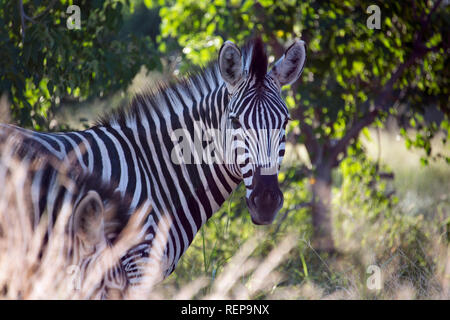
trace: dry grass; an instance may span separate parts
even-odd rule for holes
[[[272,228],[255,229],[238,244],[234,243],[233,255],[221,266],[211,268],[218,271],[212,276],[210,271],[187,271],[188,277],[177,277],[177,273],[161,283],[146,283],[142,290],[132,290],[124,297],[130,299],[450,299],[449,199],[444,196],[448,194],[449,169],[440,163],[422,168],[418,162],[400,162],[411,153],[394,145],[390,150],[391,137],[387,135],[382,137],[383,148],[382,161],[392,167],[397,179],[393,182],[398,193],[399,201],[393,208],[383,210],[376,216],[371,216],[371,205],[363,209],[351,201],[345,200],[340,190],[335,190],[335,236],[340,254],[331,256],[318,253],[309,245],[308,238],[289,218],[284,222],[290,226],[274,237]],[[136,230],[131,227],[126,230],[117,246],[104,253],[105,262],[89,275],[79,288],[74,287],[74,278],[61,251],[65,240],[64,228],[71,211],[60,213],[54,232],[47,246],[42,245],[47,226],[44,219],[36,228],[25,222],[27,213],[16,200],[15,192],[7,193],[3,192],[0,201],[0,299],[84,299],[113,261],[136,241]],[[372,265],[379,267],[381,278],[381,289],[371,289],[367,283],[372,274],[367,269]],[[194,245],[187,254],[187,259],[197,250]],[[421,200],[428,198],[426,205],[417,207]],[[270,248],[261,249],[270,238]],[[15,181],[20,183],[21,176],[15,176]],[[179,269],[186,269],[186,264],[181,263]],[[41,248],[46,248],[40,258],[39,253]],[[430,185],[431,194],[427,188],[422,185]],[[417,196],[410,199],[412,192]],[[354,196],[363,196],[355,192]]]
[[[4,186],[0,195],[0,299],[84,299],[90,297],[104,275],[119,259],[124,253],[139,242],[140,236],[139,228],[147,216],[138,210],[119,236],[119,240],[111,247],[103,249],[95,267],[87,270],[81,278],[78,265],[74,265],[66,253],[70,250],[70,232],[66,231],[74,208],[63,204],[54,224],[50,224],[44,214],[36,226],[32,221],[33,215],[25,200],[24,187],[28,182],[27,174],[30,164],[20,160],[9,145],[1,147],[0,164],[0,185]],[[240,249],[214,283],[212,290],[207,295],[201,295],[201,291],[208,283],[205,278],[195,279],[180,290],[154,285],[162,277],[158,266],[149,266],[147,281],[138,288],[133,288],[124,293],[123,299],[190,299],[196,297],[207,299],[250,299],[270,289],[283,277],[274,270],[296,243],[295,236],[286,237],[265,259],[257,259],[250,257],[263,235],[261,234],[246,242]],[[52,166],[59,171],[58,180],[70,182],[70,178],[66,174],[66,170],[52,159]],[[41,166],[45,163],[45,158],[38,161]],[[167,240],[162,237],[159,241]]]
[[[106,272],[119,261],[120,257],[139,241],[139,228],[146,216],[137,214],[131,219],[112,247],[103,246],[96,250],[95,265],[86,269],[79,267],[86,261],[85,257],[77,258],[82,260],[74,260],[78,255],[69,255],[73,248],[72,232],[68,229],[72,224],[70,220],[74,211],[73,203],[69,202],[70,197],[64,197],[55,221],[49,221],[48,214],[44,213],[37,222],[33,221],[35,216],[30,203],[27,201],[30,181],[28,176],[29,170],[39,170],[48,166],[54,168],[58,173],[56,180],[68,190],[77,190],[72,179],[68,176],[66,166],[55,159],[43,157],[30,160],[31,155],[36,155],[30,150],[28,161],[22,161],[17,155],[15,145],[21,138],[11,135],[0,144],[0,184],[2,188],[0,192],[0,299],[81,299],[92,296],[93,289],[97,287]],[[105,217],[110,215],[118,208],[113,207],[117,200],[113,199],[103,199],[107,204],[103,213]],[[105,231],[108,227],[107,224],[109,220],[105,221]]]

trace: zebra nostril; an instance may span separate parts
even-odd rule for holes
[[[256,208],[259,202],[260,197],[256,196],[253,198],[253,204]]]
[[[270,190],[266,190],[263,195],[264,202],[269,203],[271,203],[275,201],[276,197],[276,193]]]
[[[250,196],[250,202],[252,206],[261,208],[266,207],[271,207],[275,205],[279,206],[280,200],[280,199],[277,192],[272,190],[264,190],[263,192]]]
[[[250,196],[249,200],[251,205],[254,207],[257,207],[256,203],[257,199],[257,196],[252,193]]]

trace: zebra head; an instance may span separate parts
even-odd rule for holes
[[[286,50],[284,55],[278,60],[269,72],[267,72],[268,60],[261,40],[257,39],[241,51],[236,45],[229,41],[225,42],[219,53],[218,63],[221,76],[225,82],[229,96],[229,100],[223,120],[225,129],[224,144],[224,154],[231,171],[243,179],[246,187],[246,201],[253,222],[260,225],[271,224],[283,204],[283,195],[278,184],[278,173],[285,151],[285,132],[287,123],[289,119],[289,111],[281,96],[281,88],[285,85],[290,84],[297,80],[302,72],[306,57],[306,47],[303,41],[297,40]]]
[[[98,272],[102,274],[101,281],[95,286],[90,287],[88,295],[90,299],[117,299],[123,297],[128,285],[127,275],[120,262],[114,263],[112,267],[102,270],[101,265],[109,260],[101,260],[107,258],[111,261],[117,261],[112,257],[104,255],[112,245],[107,236],[107,224],[115,223],[114,216],[118,212],[110,213],[117,210],[117,206],[109,204],[105,206],[98,192],[91,190],[80,199],[73,212],[73,232],[72,265],[79,267],[80,277],[79,281],[82,283],[88,279],[91,273]]]

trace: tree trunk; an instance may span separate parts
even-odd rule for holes
[[[331,193],[332,179],[331,175],[332,169],[330,164],[318,164],[315,178],[312,182],[312,193],[313,197],[312,202],[312,219],[314,231],[312,242],[314,248],[319,251],[333,253],[335,249],[333,237],[333,233],[331,203],[332,191]]]

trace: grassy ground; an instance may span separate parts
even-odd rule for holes
[[[227,285],[227,292],[220,291],[223,298],[317,299],[450,299],[450,254],[448,244],[448,235],[450,204],[450,167],[443,162],[435,162],[425,167],[420,164],[420,154],[416,151],[406,149],[403,139],[387,131],[381,132],[379,145],[375,130],[372,141],[366,141],[365,145],[369,156],[392,169],[395,179],[386,183],[386,191],[394,190],[393,201],[388,203],[366,198],[367,186],[354,181],[343,182],[333,188],[334,202],[335,237],[340,254],[329,256],[317,253],[309,244],[308,240],[311,233],[310,217],[305,209],[294,210],[290,209],[303,201],[305,185],[301,183],[292,185],[285,194],[288,203],[280,214],[280,219],[288,209],[288,217],[282,222],[278,219],[273,226],[263,227],[251,225],[242,199],[244,191],[238,190],[233,196],[202,230],[184,256],[174,274],[160,286],[160,297],[172,297],[194,279],[201,279],[196,288],[202,288],[191,295],[197,298],[217,296],[218,284],[233,262],[241,266],[233,276],[233,285]],[[235,257],[247,240],[256,236],[257,240],[245,259],[234,262]],[[259,278],[262,272],[257,269],[278,251],[282,257],[272,266],[263,279]],[[255,291],[252,284],[261,280],[266,286]],[[375,281],[379,270],[380,282]],[[286,236],[291,237],[286,245]]]
[[[333,191],[333,216],[335,223],[334,237],[340,254],[329,256],[317,253],[309,244],[311,233],[311,222],[308,210],[300,206],[309,200],[307,181],[294,181],[285,187],[285,205],[274,224],[266,227],[254,226],[250,221],[243,198],[244,192],[242,187],[237,190],[214,217],[203,227],[181,260],[175,272],[153,291],[153,298],[261,298],[286,299],[450,299],[450,251],[449,247],[450,205],[450,166],[443,162],[431,162],[427,167],[420,164],[420,151],[406,149],[403,139],[392,129],[391,131],[371,132],[371,139],[363,142],[370,158],[393,171],[394,180],[381,181],[385,192],[390,194],[391,202],[369,197],[370,191],[367,181],[343,178],[342,168],[335,173],[337,179]],[[306,161],[305,153],[299,148],[288,150],[284,168]],[[87,109],[90,118],[97,116],[101,111],[93,109],[88,105],[81,110],[85,114]],[[78,118],[71,115],[60,114],[60,122]],[[437,142],[435,147],[448,154],[450,150],[444,150]],[[287,170],[280,175],[281,180],[287,179]],[[378,270],[380,275],[379,284],[376,277]],[[78,127],[75,120],[72,127]]]

